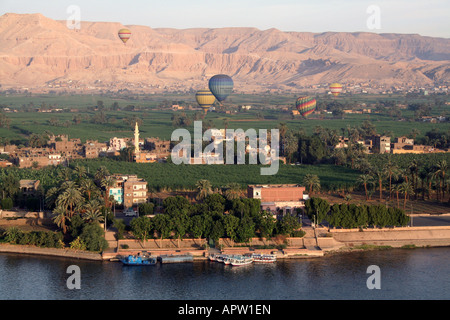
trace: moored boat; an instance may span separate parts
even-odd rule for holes
[[[239,266],[248,265],[253,263],[253,259],[252,257],[244,256],[240,256],[242,257],[238,257],[231,259],[231,265],[234,266]]]
[[[136,266],[145,266],[156,265],[157,261],[157,258],[152,256],[131,255],[126,256],[128,257],[124,257],[119,260],[125,265]]]
[[[225,255],[223,259],[223,263],[226,265],[232,264],[230,263],[234,260],[232,259],[239,259],[243,256],[239,255]]]
[[[256,263],[272,263],[276,262],[277,258],[276,255],[272,254],[254,254],[256,253],[252,254],[253,261]]]

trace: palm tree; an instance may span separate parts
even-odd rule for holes
[[[58,171],[58,176],[61,180],[68,181],[70,180],[71,176],[72,173],[70,168],[66,167],[61,167],[59,173]]]
[[[444,160],[439,160],[435,166],[435,171],[434,173],[436,177],[440,180],[440,184],[439,186],[442,191],[442,199],[444,199],[445,195],[445,191],[444,184],[446,176],[446,172],[448,171],[448,166],[446,161]]]
[[[357,182],[358,183],[363,185],[365,190],[366,200],[368,200],[369,199],[368,194],[368,185],[372,184],[373,182],[373,178],[371,175],[367,174],[363,174],[358,177]]]
[[[101,187],[101,183],[103,179],[110,175],[110,174],[107,168],[103,166],[100,166],[97,170],[94,177],[95,181],[99,187],[100,185]]]
[[[66,209],[60,206],[58,206],[53,210],[54,218],[53,216],[53,221],[58,227],[62,229],[64,235],[65,234],[67,233],[66,219],[70,221],[70,219],[66,214]]]
[[[96,200],[92,200],[94,201],[90,201],[83,206],[84,211],[83,218],[88,221],[90,222],[97,223],[104,221],[104,217],[101,211],[101,207],[99,202]]]
[[[229,184],[228,184],[225,191],[224,192],[224,196],[229,200],[238,199],[241,197],[242,193],[241,186],[237,183],[231,183]]]
[[[413,159],[410,164],[408,168],[411,174],[412,178],[412,182],[414,190],[418,189],[417,188],[417,181],[419,170],[420,165],[418,160],[417,159]]]
[[[83,179],[80,183],[80,190],[88,196],[88,201],[92,200],[91,199],[92,194],[98,191],[98,189],[94,182],[90,179]]]
[[[385,170],[384,172],[382,168],[375,168],[377,169],[373,169],[372,172],[373,176],[377,179],[379,187],[379,198],[381,202],[382,200],[382,182],[385,176]]]
[[[427,178],[428,190],[428,199],[431,200],[431,196],[432,184],[433,180],[435,177],[434,173],[430,167],[428,170]]]
[[[413,139],[417,138],[415,137],[420,134],[420,131],[418,129],[414,128],[413,128],[410,133],[410,135]]]
[[[422,200],[425,200],[425,187],[424,185],[427,179],[428,173],[426,169],[427,168],[423,168],[419,171],[418,175],[418,179],[419,178],[421,182]]]
[[[405,181],[399,185],[399,192],[403,194],[404,194],[404,204],[403,208],[405,211],[406,205],[406,203],[408,195],[410,195],[414,194],[412,183],[408,181]]]
[[[85,167],[77,164],[75,168],[74,169],[75,174],[77,175],[78,181],[81,181],[86,175],[86,171],[87,171]]]
[[[56,201],[56,205],[66,209],[67,211],[68,209],[68,215],[70,219],[73,216],[75,207],[81,207],[84,201],[84,200],[79,190],[75,188],[69,188],[59,195]]]
[[[48,208],[52,208],[55,204],[58,196],[59,195],[59,191],[57,187],[50,187],[52,188],[48,189],[46,194],[45,201],[46,205]]]
[[[398,168],[393,162],[392,164],[390,157],[388,161],[385,165],[384,168],[386,174],[389,178],[389,184],[390,196],[392,196],[392,178],[397,178]]]
[[[399,208],[399,198],[400,188],[401,190],[400,184],[395,184],[391,186],[393,187],[392,188],[391,192],[395,192],[397,201],[397,208]]]
[[[110,189],[115,186],[115,179],[112,177],[110,176],[105,178],[101,181],[101,185],[105,190],[105,195],[104,197],[105,205],[108,209],[110,207],[110,203],[109,199],[110,193]]]
[[[304,178],[303,179],[303,184],[306,186],[308,186],[309,192],[309,196],[311,197],[313,190],[316,191],[320,190],[321,185],[320,184],[320,180],[318,176],[313,174],[306,174]]]
[[[196,186],[196,187],[198,191],[196,198],[197,200],[201,200],[205,198],[210,194],[212,193],[212,188],[211,184],[208,180],[205,179],[197,181]]]

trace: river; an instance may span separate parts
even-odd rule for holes
[[[124,266],[119,262],[97,262],[73,259],[1,253],[0,258],[0,296],[2,300],[258,300],[377,300],[381,299],[396,300],[438,300],[450,298],[450,248],[433,248],[397,249],[343,253],[317,258],[292,259],[280,260],[270,265],[253,265],[238,267],[227,266],[216,262],[202,261],[180,264],[168,264],[143,267]],[[72,274],[67,268],[72,265],[79,266],[80,289],[69,289],[66,282]],[[379,279],[380,289],[369,289],[366,282],[373,273],[368,273],[368,266],[379,266]]]

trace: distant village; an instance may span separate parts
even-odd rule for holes
[[[171,141],[152,137],[140,139],[138,125],[136,122],[134,137],[114,137],[106,142],[100,142],[96,140],[88,140],[83,144],[79,138],[70,138],[66,135],[51,136],[45,147],[24,147],[20,148],[15,144],[0,146],[0,154],[8,155],[8,160],[0,159],[0,167],[16,166],[20,168],[38,168],[53,165],[67,165],[70,160],[81,159],[92,159],[102,157],[110,157],[119,156],[122,150],[129,148],[133,150],[129,160],[140,163],[166,162],[171,153]],[[375,135],[356,142],[364,146],[364,152],[368,154],[375,153],[390,153],[394,154],[407,153],[430,153],[449,152],[427,145],[419,145],[414,143],[414,139],[403,136],[391,141],[391,136]],[[341,136],[335,148],[347,148],[349,144],[349,138]],[[251,145],[246,145],[246,153],[259,152],[259,150],[252,150]],[[266,145],[264,151],[270,156],[270,146]],[[216,140],[215,143],[219,143],[223,140]],[[191,163],[207,163],[204,161]],[[224,128],[221,131],[224,137]],[[278,158],[285,162],[283,157]]]

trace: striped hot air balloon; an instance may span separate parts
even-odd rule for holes
[[[206,114],[208,110],[214,103],[216,99],[214,95],[212,94],[210,90],[206,89],[204,89],[196,92],[196,100],[199,105],[204,111],[205,115]]]
[[[330,85],[329,88],[331,92],[335,97],[339,95],[342,91],[342,85],[338,83],[334,83]]]
[[[209,81],[209,88],[211,92],[220,103],[226,99],[228,95],[232,92],[234,84],[232,78],[227,75],[223,74],[219,74],[212,77]]]
[[[301,96],[303,97],[299,97],[296,101],[296,107],[300,114],[305,118],[312,113],[313,113],[316,108],[316,99],[309,96]]]
[[[131,31],[129,29],[123,28],[124,29],[120,29],[118,33],[119,38],[121,39],[124,44],[128,41],[131,36]]]

